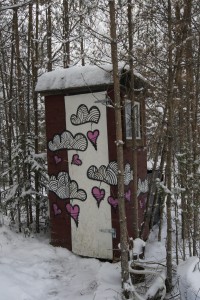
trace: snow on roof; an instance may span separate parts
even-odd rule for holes
[[[82,87],[87,88],[94,86],[101,86],[106,85],[113,84],[112,68],[113,70],[112,63],[107,65],[103,65],[99,66],[94,65],[80,66],[75,66],[65,69],[61,68],[57,68],[56,70],[49,72],[45,73],[39,77],[36,87],[36,92],[41,92],[61,90],[77,89]],[[144,80],[139,73],[134,73],[137,77]],[[122,71],[124,65],[120,64],[119,67],[119,71]]]
[[[45,73],[40,77],[38,78],[38,82],[36,86],[36,91],[39,92],[45,91],[62,90],[77,88],[82,87],[87,87],[99,85],[107,85],[113,83],[112,74],[112,65],[107,65],[100,67],[93,65],[89,65],[87,66],[76,66],[64,69],[60,68],[50,72]]]

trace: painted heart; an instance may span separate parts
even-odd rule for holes
[[[108,202],[112,207],[116,209],[118,206],[118,199],[116,199],[111,196],[109,196],[107,202],[108,200]]]
[[[72,158],[71,164],[77,165],[78,166],[82,165],[82,160],[80,159],[78,154],[74,154]]]
[[[56,216],[61,214],[61,210],[56,203],[53,203],[53,207],[54,215]]]
[[[125,199],[130,202],[131,198],[131,191],[129,188],[129,190],[125,192]]]
[[[140,206],[140,208],[143,208],[144,207],[144,203],[140,200],[139,202]]]
[[[88,139],[92,144],[94,147],[96,151],[97,149],[97,140],[99,136],[99,130],[97,129],[93,131],[88,131],[87,134]]]
[[[56,164],[60,163],[62,159],[60,158],[62,157],[60,157],[56,155],[55,154],[54,159]]]
[[[105,195],[105,190],[103,189],[101,189],[97,187],[93,187],[92,190],[92,194],[95,199],[97,202],[98,207],[100,206],[100,202],[104,199]]]
[[[74,206],[69,203],[67,204],[66,205],[66,209],[70,216],[75,222],[77,227],[78,227],[78,219],[80,211],[80,207],[78,205],[74,205]]]

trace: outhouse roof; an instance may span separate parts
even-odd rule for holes
[[[100,87],[107,86],[113,84],[113,77],[112,72],[113,68],[111,63],[106,65],[99,66],[95,65],[79,66],[75,66],[63,69],[64,68],[57,68],[56,70],[42,74],[38,79],[36,87],[36,92],[40,92],[45,93],[54,92],[59,91],[58,92],[70,90],[76,90],[80,89],[88,90],[93,87]],[[142,81],[146,81],[144,77],[138,73],[134,72],[135,77],[136,77]],[[119,69],[119,74],[126,72],[126,68],[120,64]]]

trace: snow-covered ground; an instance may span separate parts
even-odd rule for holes
[[[121,300],[121,294],[120,263],[116,263],[102,262],[96,259],[84,258],[77,256],[65,249],[49,245],[49,238],[41,235],[37,237],[33,235],[26,237],[9,229],[7,225],[0,226],[0,300]],[[185,262],[181,263],[178,269],[178,277],[177,281],[181,289],[182,298],[180,298],[178,289],[175,293],[176,297],[168,295],[167,299],[199,300],[200,290],[200,265],[198,257],[194,257]],[[166,255],[164,242],[157,242],[157,230],[155,229],[151,234],[149,240],[146,245],[146,251],[145,264],[152,262],[164,264]],[[144,285],[150,285],[153,283],[146,278]],[[145,299],[146,290],[143,295],[141,299]],[[158,285],[158,280],[157,282],[154,286]]]
[[[179,282],[181,294],[181,300],[200,300],[200,259],[197,257],[191,257],[186,261],[181,263],[178,268]]]
[[[35,237],[25,237],[21,234],[12,232],[7,226],[0,227],[0,300],[7,300],[76,300],[80,299],[85,300],[121,299],[120,294],[120,265],[117,263],[113,264],[106,262],[101,262],[96,259],[81,258],[73,254],[66,249],[58,248],[49,245],[49,239],[38,239]]]

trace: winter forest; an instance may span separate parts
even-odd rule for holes
[[[44,98],[34,90],[39,77],[43,74],[59,68],[68,68],[75,66],[113,64],[113,70],[117,70],[118,64],[122,64],[143,77],[149,83],[145,101],[146,107],[146,131],[148,165],[151,170],[144,222],[149,225],[150,231],[156,226],[157,233],[155,237],[156,241],[163,244],[166,249],[165,259],[159,264],[165,267],[161,270],[153,264],[136,271],[128,265],[128,251],[126,242],[121,244],[122,254],[121,262],[122,274],[122,294],[108,298],[79,298],[83,299],[199,299],[200,282],[195,283],[191,294],[186,294],[185,290],[192,284],[187,279],[185,285],[178,280],[178,266],[191,258],[192,265],[191,278],[200,278],[200,222],[200,105],[200,2],[196,0],[134,0],[26,0],[0,0],[0,224],[6,218],[12,231],[27,235],[48,232],[49,226],[48,197],[48,179],[47,167]],[[154,290],[142,296],[140,288],[131,283],[129,275],[133,273],[138,275],[147,274],[154,277]],[[155,225],[154,218],[159,205],[159,222]],[[36,299],[26,297],[18,300]],[[178,292],[177,283],[180,289],[182,283],[182,290]],[[117,77],[113,73],[114,83]],[[137,238],[142,238],[139,231]],[[61,297],[48,299],[65,299]],[[149,200],[153,195],[153,202]],[[175,285],[177,290],[173,293]],[[1,300],[12,300],[5,298]]]

